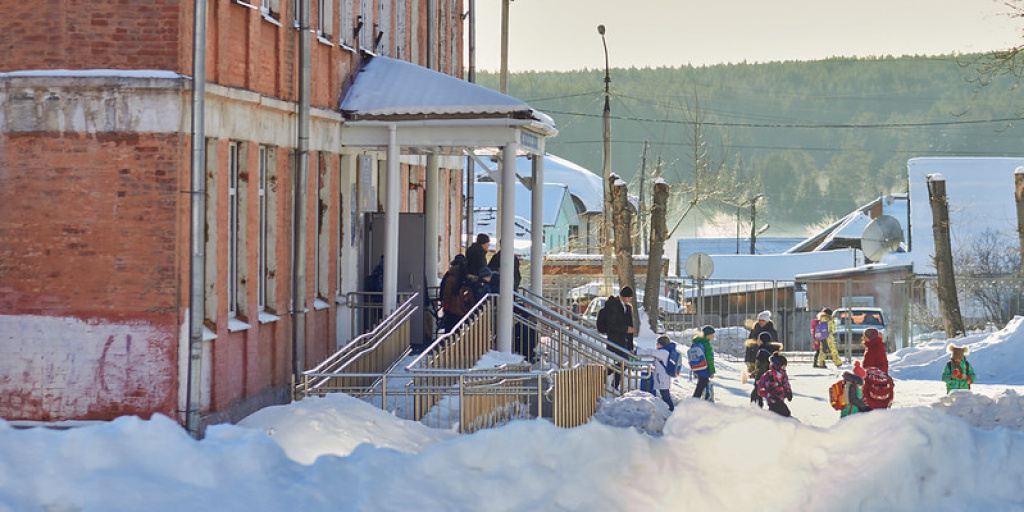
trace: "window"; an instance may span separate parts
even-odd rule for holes
[[[316,223],[315,229],[316,237],[314,255],[315,284],[318,298],[327,297],[329,286],[329,271],[330,233],[329,229],[330,201],[330,184],[331,154],[320,152],[318,156],[316,198],[317,202]]]
[[[270,207],[270,193],[269,188],[271,168],[270,148],[260,145],[259,152],[258,187],[259,210],[258,271],[258,304],[260,312],[266,310],[274,304],[269,292],[270,288],[269,277],[271,273],[270,233],[273,225],[272,211]]]
[[[360,9],[359,13],[363,24],[359,34],[359,43],[362,48],[372,48],[373,39],[375,35],[373,28],[375,25],[373,21],[373,0],[360,0]]]
[[[318,15],[319,23],[317,33],[318,37],[329,40],[334,33],[334,19],[333,4],[334,0],[318,0]]]
[[[227,294],[228,316],[233,317],[237,316],[239,294],[238,286],[239,232],[239,211],[240,207],[239,192],[239,147],[237,143],[230,143],[228,151],[228,245],[227,280]]]
[[[355,41],[353,14],[353,0],[340,0],[341,27],[339,31],[339,41],[344,44],[354,47],[356,46]]]

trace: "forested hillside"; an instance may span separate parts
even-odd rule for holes
[[[731,200],[735,204],[758,192],[767,197],[758,216],[781,225],[802,225],[845,214],[882,194],[907,191],[906,160],[920,156],[1024,156],[1022,98],[1012,77],[998,79],[983,88],[977,85],[978,75],[967,58],[950,56],[855,59],[671,68],[611,69],[612,170],[637,185],[645,140],[651,145],[646,153],[649,177],[661,161],[660,174],[671,184],[692,180],[694,169],[693,126],[700,119],[708,155],[748,187]],[[512,73],[508,93],[555,118],[560,135],[548,141],[548,151],[574,161],[600,174],[602,167],[602,125],[604,70]],[[701,205],[704,216],[735,213],[735,207],[721,203]],[[497,90],[499,77],[492,72],[478,75],[478,83]]]

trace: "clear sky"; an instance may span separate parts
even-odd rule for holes
[[[513,0],[510,6],[509,70],[514,71],[604,68],[604,54],[597,26],[604,23],[611,67],[699,66],[730,62],[760,62],[790,60],[813,60],[837,56],[922,55],[980,52],[1005,48],[1024,42],[1024,20],[1013,20],[1003,0]],[[500,0],[477,0],[477,70],[497,71],[500,67]]]

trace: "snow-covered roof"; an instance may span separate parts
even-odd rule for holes
[[[521,100],[451,76],[407,62],[382,56],[367,56],[368,60],[356,76],[354,83],[347,91],[341,103],[341,110],[347,117],[355,119],[369,119],[390,116],[425,116],[468,115],[533,119],[554,129],[554,122],[549,116],[534,110],[526,103]]]
[[[568,191],[568,187],[560,183],[545,183],[543,190],[543,226],[553,226],[556,222],[560,207]],[[474,190],[474,208],[495,208],[497,204],[497,184],[490,182],[476,182]],[[532,217],[532,192],[521,183],[517,182],[515,194],[515,215],[527,220]],[[574,223],[575,219],[570,219],[570,223]]]
[[[567,185],[569,193],[580,201],[584,206],[584,212],[598,212],[603,211],[603,189],[602,178],[593,172],[573,162],[551,154],[546,154],[544,161],[544,181],[548,183],[562,183]],[[517,173],[521,176],[532,176],[533,171],[531,158],[519,157],[517,161]]]
[[[791,253],[767,255],[710,255],[715,268],[709,279],[716,280],[794,280],[797,275],[812,272],[827,271],[855,266],[857,251],[850,249],[802,253]]]

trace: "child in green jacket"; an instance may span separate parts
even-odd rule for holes
[[[947,346],[947,350],[951,355],[951,359],[946,365],[941,379],[946,383],[947,394],[956,389],[970,389],[971,386],[975,379],[975,371],[965,357],[969,351],[969,347],[959,347],[952,344]]]

